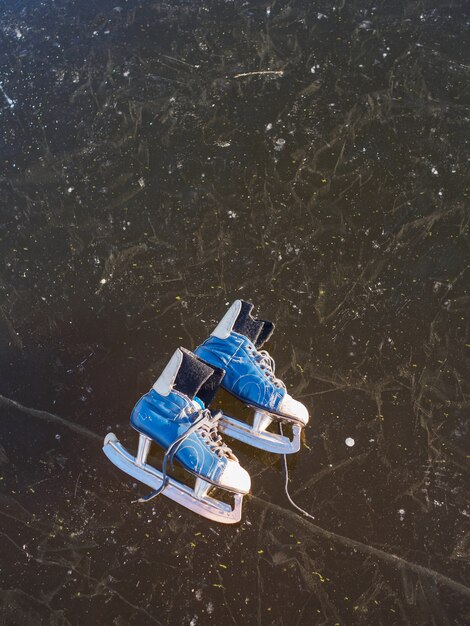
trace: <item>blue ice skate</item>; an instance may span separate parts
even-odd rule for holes
[[[103,450],[110,460],[124,471],[154,489],[153,494],[138,501],[146,501],[162,493],[194,511],[213,520],[226,523],[233,523],[240,520],[242,496],[250,491],[250,478],[231,451],[224,443],[218,431],[220,412],[215,414],[205,407],[210,403],[224,373],[202,362],[192,353],[184,349],[178,349],[151,390],[138,401],[131,415],[131,424],[139,433],[138,453],[135,458],[127,452],[112,433],[106,437]],[[169,476],[168,469],[173,463],[176,459],[188,472],[196,477],[194,490]],[[161,472],[146,463],[152,441],[165,450]],[[234,507],[207,495],[214,486],[234,493],[235,503]]]
[[[255,409],[255,413],[252,427],[226,415],[221,418],[219,427],[222,432],[248,444],[271,452],[282,453],[294,453],[300,449],[300,430],[308,423],[309,415],[305,406],[291,397],[287,392],[284,383],[275,376],[275,366],[274,361],[267,351],[259,349],[271,335],[274,328],[274,323],[253,318],[251,314],[254,305],[240,300],[236,300],[208,339],[196,349],[195,354],[211,366],[224,369],[226,373],[220,385],[243,402]],[[292,439],[266,430],[273,421],[292,424]]]

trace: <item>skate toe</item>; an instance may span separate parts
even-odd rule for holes
[[[308,423],[309,419],[309,414],[307,408],[300,402],[296,400],[286,393],[281,402],[279,409],[282,413],[290,417],[304,426]]]
[[[251,478],[247,471],[236,461],[229,459],[218,481],[219,486],[234,492],[244,494],[249,493],[251,486]]]

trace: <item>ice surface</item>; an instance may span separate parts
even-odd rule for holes
[[[7,624],[245,624],[310,626],[314,624],[467,624],[470,608],[469,535],[468,304],[468,3],[316,2],[245,3],[241,2],[59,2],[3,2],[0,30],[0,256],[2,263],[0,293],[0,622]],[[147,507],[129,504],[146,490],[112,467],[99,448],[109,428],[132,450],[137,444],[128,419],[135,401],[151,386],[177,345],[194,349],[213,328],[226,308],[237,296],[254,301],[261,317],[277,322],[269,350],[290,393],[308,406],[312,415],[300,453],[288,461],[291,496],[314,520],[294,509],[285,496],[282,466],[276,456],[232,445],[253,479],[253,497],[247,498],[241,525],[223,529],[195,516],[162,497]],[[221,394],[227,413],[248,417],[243,407]]]

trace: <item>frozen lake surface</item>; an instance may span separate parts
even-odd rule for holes
[[[0,4],[0,625],[262,625],[291,626],[371,624],[464,625],[470,620],[469,242],[469,7],[467,2],[314,1],[246,2],[31,1]],[[161,496],[145,506],[130,502],[147,491],[111,465],[101,452],[101,440],[112,429],[130,449],[138,442],[128,423],[135,400],[147,391],[177,346],[196,348],[236,297],[253,301],[260,315],[278,325],[268,347],[291,394],[309,406],[312,415],[300,453],[289,459],[290,494],[315,520],[303,516],[287,501],[279,458],[235,443],[232,447],[252,476],[253,495],[244,499],[243,521],[233,528],[212,524]],[[237,414],[237,402],[223,395],[224,407]]]

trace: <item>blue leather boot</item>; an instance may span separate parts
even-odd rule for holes
[[[274,331],[274,323],[264,320],[260,320],[252,317],[253,304],[236,299],[208,339],[195,350],[195,354],[211,366],[224,369],[226,373],[220,385],[243,402],[255,409],[253,428],[226,416],[222,417],[220,428],[224,433],[257,447],[274,452],[289,453],[297,451],[300,446],[300,430],[308,423],[309,417],[307,408],[289,395],[283,382],[275,376],[275,366],[274,361],[267,351],[260,349]],[[272,421],[291,424],[295,432],[292,441],[266,430]]]

